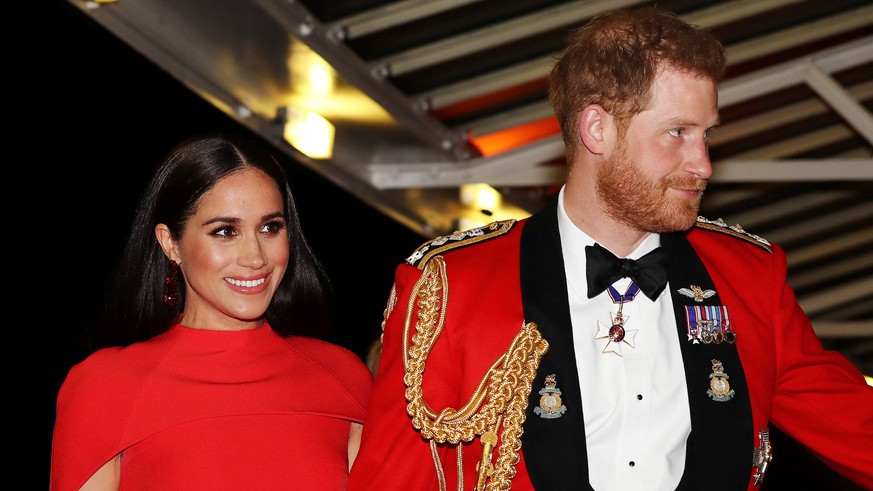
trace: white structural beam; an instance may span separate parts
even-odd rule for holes
[[[406,0],[397,2],[391,2],[376,8],[370,9],[355,15],[346,17],[329,24],[329,29],[339,39],[350,40],[399,25],[460,7],[468,4],[475,3],[482,0]]]
[[[808,295],[798,299],[798,302],[808,316],[812,317],[835,306],[859,300],[868,296],[873,295],[873,282],[868,278],[860,278],[854,281],[842,282],[832,288],[822,290],[816,293]]]
[[[818,67],[815,63],[808,62],[805,81],[824,99],[853,127],[866,138],[873,145],[873,116],[839,84],[830,76]],[[873,44],[868,49],[873,52]]]
[[[873,61],[873,35],[864,37],[829,50],[825,50],[809,57],[795,60],[757,71],[723,82],[719,88],[719,105],[723,107],[732,105],[759,96],[806,82],[808,67],[810,60],[826,73],[830,74]]]
[[[712,179],[713,182],[794,182],[817,181],[852,181],[859,180],[864,181],[873,180],[873,159],[828,159],[826,160],[731,160],[718,162],[715,166]]]
[[[813,327],[819,338],[850,338],[873,337],[873,322],[865,321],[849,321],[845,322],[837,321],[817,321],[813,323]]]
[[[546,185],[562,182],[566,176],[566,168],[562,165],[537,165],[549,161],[551,156],[563,154],[564,148],[562,139],[558,136],[544,139],[495,157],[474,159],[463,164],[442,162],[410,164],[370,164],[371,182],[378,189],[451,187],[469,183],[487,183],[493,186],[523,186]]]
[[[592,0],[584,2],[571,2],[544,9],[532,14],[459,35],[442,39],[432,43],[404,51],[378,60],[372,63],[373,70],[383,73],[387,76],[397,76],[503,44],[510,40],[514,40],[575,23],[608,9],[639,4],[641,0]]]
[[[558,53],[553,54],[476,77],[472,79],[440,87],[418,95],[416,99],[424,105],[433,109],[438,109],[462,101],[471,99],[547,77]],[[747,60],[752,56],[766,56],[784,48],[787,41],[798,43],[812,42],[826,33],[847,31],[864,22],[868,22],[872,12],[868,6],[844,16],[820,19],[789,32],[777,35],[772,39],[756,38],[740,44],[728,47],[730,64]],[[740,19],[745,16],[758,14],[798,2],[798,0],[775,0],[764,2],[757,0],[739,0],[715,6],[683,17],[687,21],[705,28],[712,28]],[[448,47],[428,48],[441,51],[446,60],[456,56]],[[471,42],[466,37],[457,42]],[[390,59],[384,59],[382,63],[389,63]]]

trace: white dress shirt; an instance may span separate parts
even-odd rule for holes
[[[683,474],[687,440],[691,427],[684,370],[669,286],[653,302],[640,291],[632,301],[625,301],[622,310],[627,342],[613,343],[607,338],[594,339],[608,332],[618,308],[606,291],[591,299],[587,297],[586,262],[585,247],[594,244],[594,240],[574,225],[567,215],[563,204],[564,188],[559,195],[558,222],[566,274],[576,361],[579,372],[586,438],[590,485],[597,491],[659,490],[675,490]],[[636,259],[660,246],[660,234],[651,234],[627,258]],[[620,294],[624,294],[632,280],[623,277],[612,285]]]

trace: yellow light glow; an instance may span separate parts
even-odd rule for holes
[[[289,74],[289,90],[282,100],[281,107],[292,106],[313,111],[335,123],[353,121],[380,124],[393,124],[394,120],[382,107],[341,77],[330,64],[299,39],[292,37],[288,57],[286,62]]]
[[[458,222],[457,229],[462,231],[480,227],[487,225],[490,222],[485,220],[463,216],[458,218]]]
[[[312,111],[293,108],[288,108],[287,110],[283,136],[286,141],[308,157],[315,159],[328,159],[332,157],[335,129],[333,125],[323,117]]]
[[[294,40],[291,49],[291,56],[289,60],[289,67],[293,91],[296,95],[317,100],[322,100],[331,97],[335,91],[336,77],[336,71],[322,58],[310,48],[299,40]]]
[[[465,184],[460,187],[460,202],[467,206],[479,210],[488,210],[494,213],[502,204],[502,197],[500,193],[492,187],[487,184],[481,183],[476,183],[472,184]]]
[[[329,65],[320,58],[317,57],[318,63],[314,62],[309,66],[307,81],[307,92],[311,97],[324,98],[329,97],[334,92],[334,76]]]
[[[504,203],[501,193],[489,185],[482,183],[472,183],[460,186],[460,202],[466,208],[461,210],[457,218],[457,224],[458,230],[466,230],[486,225],[491,222],[512,219],[522,219],[530,215],[530,213],[510,203]]]

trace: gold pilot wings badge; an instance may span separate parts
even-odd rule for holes
[[[709,289],[704,290],[700,286],[692,284],[689,288],[679,288],[677,292],[687,297],[694,299],[694,301],[700,303],[705,299],[716,295],[716,291]]]

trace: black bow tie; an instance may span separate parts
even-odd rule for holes
[[[666,258],[661,247],[659,247],[636,260],[619,258],[595,242],[595,246],[586,246],[586,261],[588,292],[588,297],[593,298],[605,290],[616,281],[625,277],[631,278],[640,288],[645,295],[654,301],[663,290],[667,284]]]

